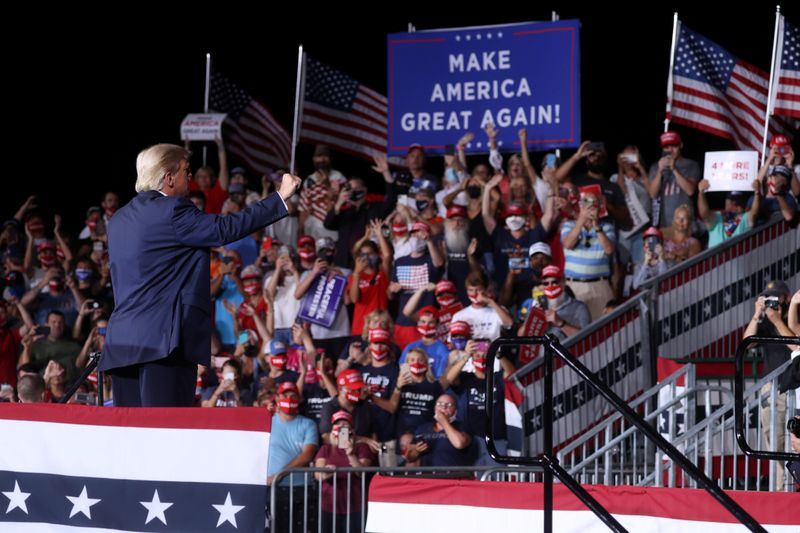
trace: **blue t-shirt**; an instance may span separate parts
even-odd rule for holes
[[[398,437],[407,432],[413,432],[417,428],[433,419],[436,399],[443,393],[441,385],[438,381],[432,382],[424,381],[404,386],[401,390],[400,401],[397,413],[397,433]]]
[[[370,364],[360,369],[365,386],[376,396],[388,400],[390,399],[396,385],[399,373],[399,366],[395,363],[391,363],[385,366],[377,368]],[[371,408],[373,425],[378,441],[382,442],[391,440],[395,438],[395,418],[393,414],[372,403]]]
[[[215,325],[218,332],[221,344],[234,345],[238,342],[234,333],[233,316],[226,310],[223,302],[226,300],[238,309],[244,299],[239,291],[235,282],[226,274],[220,286],[219,292],[215,299]]]
[[[529,249],[535,242],[547,242],[547,233],[539,223],[535,227],[524,232],[520,238],[514,238],[509,230],[498,223],[491,237],[493,242],[494,250],[494,266],[495,268],[494,279],[500,287],[503,285],[509,270],[508,265],[509,259],[513,254],[527,259]]]
[[[391,275],[391,281],[399,282],[403,288],[399,298],[398,309],[403,309],[408,301],[417,289],[430,283],[438,282],[444,269],[433,265],[431,255],[427,252],[419,257],[404,256],[395,261]],[[433,291],[425,292],[421,298],[417,308],[435,304],[435,297]],[[402,326],[416,326],[415,322],[400,312],[397,317],[396,324]]]
[[[461,450],[454,447],[450,442],[445,431],[437,432],[433,430],[434,422],[429,422],[420,426],[416,429],[413,442],[425,441],[428,445],[428,451],[421,456],[421,462],[422,466],[466,466],[470,463],[469,446]],[[463,425],[457,420],[451,423],[458,431],[465,431]]]
[[[484,438],[486,432],[485,423],[486,417],[485,400],[486,380],[478,378],[473,372],[460,372],[458,385],[452,385],[453,390],[457,393],[458,413],[458,418],[463,421],[467,432],[474,437]],[[495,439],[506,439],[506,430],[504,396],[504,381],[502,373],[495,373],[493,396],[495,400],[493,407],[494,435]]]
[[[311,420],[300,415],[289,421],[284,421],[276,413],[272,418],[268,457],[268,477],[278,473],[301,453],[306,445],[318,445],[318,436],[316,424]],[[305,476],[297,476],[293,477],[293,486],[303,485]],[[280,486],[289,486],[289,476],[280,481]]]
[[[431,345],[425,346],[422,340],[410,342],[403,351],[399,361],[401,364],[406,362],[406,358],[408,351],[415,348],[419,348],[423,350],[427,353],[431,370],[436,378],[440,378],[446,368],[449,354],[449,350],[445,344],[438,340]]]

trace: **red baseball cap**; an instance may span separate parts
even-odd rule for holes
[[[293,392],[299,396],[299,390],[295,382],[291,381],[285,381],[280,384],[278,390],[278,394],[283,394],[287,392]]]
[[[525,207],[521,205],[516,203],[512,203],[507,206],[504,211],[504,217],[519,216],[527,216],[528,213]]]
[[[446,280],[442,280],[437,283],[435,287],[435,295],[439,295],[443,293],[456,293],[457,289],[455,285],[452,281]]]
[[[771,139],[769,144],[770,148],[777,146],[781,147],[784,146],[788,146],[791,144],[789,140],[786,136],[782,135],[774,135]]]
[[[660,139],[660,143],[662,147],[673,145],[678,145],[682,143],[680,135],[676,132],[672,131],[668,131],[661,134]]]
[[[438,320],[439,314],[438,309],[432,305],[428,305],[420,309],[418,313],[420,317],[426,314],[427,314],[431,315]]]
[[[339,387],[346,386],[351,389],[361,389],[364,385],[361,373],[356,370],[351,368],[343,371],[337,376],[337,384]]]
[[[549,265],[542,270],[542,278],[552,277],[561,279],[562,273],[561,269],[557,266],[553,265]]]
[[[470,324],[464,321],[455,321],[450,323],[450,335],[457,335],[469,337],[471,334],[471,328]]]
[[[467,217],[467,212],[464,206],[457,205],[453,205],[447,209],[446,216],[447,219],[458,217]]]
[[[331,423],[334,424],[340,420],[344,420],[348,421],[352,426],[353,422],[353,416],[348,412],[344,410],[339,410],[334,413],[331,418]]]

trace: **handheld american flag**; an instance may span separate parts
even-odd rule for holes
[[[229,144],[232,154],[244,163],[252,170],[261,175],[269,173],[274,169],[287,169],[290,161],[291,139],[288,133],[275,119],[269,110],[237,85],[222,75],[214,73],[211,80],[210,99],[210,107],[215,111],[228,114],[225,124],[231,127],[231,136]]]
[[[800,118],[800,28],[790,23],[781,15],[779,20],[777,54],[777,68],[773,75],[773,99],[771,103],[771,114],[776,115],[796,117]]]
[[[341,151],[370,161],[373,155],[385,155],[387,140],[387,98],[333,67],[324,64],[306,55],[305,64],[305,79],[300,137],[302,141],[327,144]]]
[[[762,146],[762,129],[766,110],[768,90],[768,77],[765,72],[737,58],[720,46],[678,22],[679,30],[673,60],[671,114],[670,118],[674,121],[733,141],[739,149],[760,151]],[[791,135],[790,128],[785,123],[773,120],[770,125],[770,132]]]

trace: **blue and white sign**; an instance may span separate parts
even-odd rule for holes
[[[347,279],[341,275],[330,278],[320,274],[313,283],[301,302],[301,306],[297,316],[314,324],[327,328],[333,324],[338,309],[342,302]]]
[[[485,153],[489,149],[483,129],[491,121],[499,131],[498,148],[502,151],[519,151],[519,129],[526,128],[528,148],[533,151],[579,146],[580,136],[579,20],[556,21],[393,34],[388,35],[388,70],[389,124],[388,153],[402,156],[414,142],[423,145],[427,153],[442,154],[446,145],[455,144],[462,135],[471,131],[476,137],[466,147],[468,153]]]

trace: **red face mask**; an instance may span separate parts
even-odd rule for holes
[[[543,291],[545,295],[548,299],[555,299],[559,297],[563,292],[563,288],[559,285],[549,286],[544,288]]]
[[[111,208],[106,208],[104,209],[105,215],[109,218],[111,218],[116,211],[118,209],[115,207],[109,207]]]
[[[437,330],[436,326],[426,325],[417,325],[417,331],[424,337],[429,337],[427,338],[434,337],[436,334]]]
[[[270,357],[270,361],[271,365],[278,369],[282,370],[285,369],[287,362],[287,357],[284,355],[274,356]]]
[[[297,400],[289,398],[286,398],[279,400],[278,404],[280,411],[288,415],[296,415],[299,411],[299,403]]]
[[[409,369],[412,374],[416,376],[422,375],[427,372],[428,366],[424,364],[420,363],[409,363]]]
[[[408,234],[408,224],[394,224],[394,222],[391,226],[392,234],[399,237],[403,236]]]
[[[346,392],[345,390],[345,397],[349,402],[354,403],[354,404],[359,402],[360,400],[360,394],[357,392],[347,390]]]
[[[484,358],[473,358],[473,365],[475,369],[481,372],[485,372],[486,368],[486,359]]]
[[[97,226],[97,221],[95,220],[87,220],[86,224],[90,231],[95,231]]]
[[[49,253],[44,254],[40,254],[38,258],[42,266],[48,268],[54,265],[56,261],[56,255]]]
[[[311,261],[315,260],[316,256],[316,252],[314,250],[308,249],[301,249],[298,251],[298,255],[302,260],[307,261]]]
[[[50,289],[50,290],[55,292],[59,292],[63,289],[64,285],[62,281],[54,280],[52,280],[47,283]]]
[[[259,283],[249,283],[244,285],[244,292],[248,295],[255,295],[259,293],[260,285]]]
[[[389,351],[389,347],[384,344],[370,344],[370,350],[372,357],[379,361],[385,359],[388,355]]]
[[[436,298],[440,306],[445,307],[452,305],[456,301],[456,297],[454,295],[445,293],[441,295]]]

